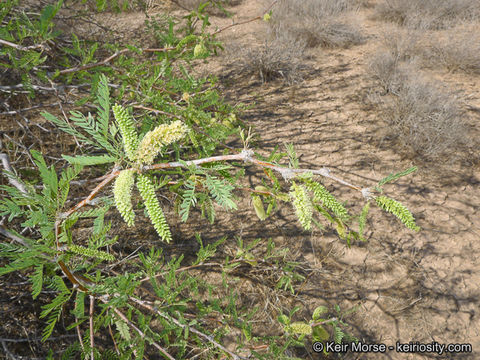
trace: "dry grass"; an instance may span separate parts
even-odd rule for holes
[[[413,28],[434,29],[441,29],[451,27],[460,21],[480,19],[480,1],[476,0],[384,0],[375,6],[375,18],[382,19]]]
[[[423,55],[425,66],[430,67],[443,67],[450,71],[460,71],[472,74],[480,74],[480,37],[471,35],[480,33],[480,26],[477,24],[471,24],[469,25],[461,25],[447,31],[446,34],[442,34],[435,36],[431,36],[429,40],[430,45],[424,48]]]
[[[396,93],[404,80],[404,72],[400,70],[403,63],[409,63],[410,67],[415,63],[417,64],[419,60],[419,54],[422,50],[421,35],[417,30],[394,28],[389,27],[381,33],[381,41],[382,47],[370,58],[369,65],[369,69],[383,87],[386,92]]]
[[[296,41],[285,33],[282,34],[271,34],[270,39],[266,40],[263,45],[246,49],[238,47],[230,51],[235,54],[235,58],[240,59],[234,62],[241,72],[259,75],[262,82],[266,82],[280,78],[291,84],[302,80],[301,71],[300,72],[305,48],[305,44],[300,41]]]
[[[373,101],[379,106],[384,117],[391,127],[392,135],[399,140],[400,145],[416,156],[420,156],[423,160],[451,159],[458,155],[459,150],[467,148],[471,145],[464,120],[464,111],[456,94],[445,88],[438,82],[429,81],[421,76],[421,71],[414,60],[408,61],[402,61],[390,52],[386,51],[379,51],[370,62],[369,67],[386,92],[383,96],[377,96]]]
[[[383,84],[392,72],[381,68],[387,66],[392,66],[392,62],[410,61],[415,60],[420,67],[432,69],[445,68],[450,72],[460,71],[472,74],[480,74],[480,37],[471,35],[480,32],[480,24],[462,23],[451,29],[440,31],[429,31],[421,29],[404,28],[396,26],[388,26],[380,38],[384,49],[376,54],[371,64],[372,70],[379,78]]]
[[[462,119],[464,112],[458,99],[452,92],[444,89],[438,84],[420,78],[413,72],[405,76],[406,81],[402,85],[391,103],[389,121],[394,125],[403,144],[411,148],[422,157],[432,160],[449,157],[457,150],[467,145],[466,129]]]
[[[304,41],[310,47],[318,46],[327,47],[347,47],[364,42],[364,38],[359,27],[355,23],[352,13],[358,8],[360,2],[352,0],[280,0],[274,8],[272,18],[270,22],[273,31],[278,34],[287,33],[298,41],[299,40]]]

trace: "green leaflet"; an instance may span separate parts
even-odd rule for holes
[[[133,161],[136,159],[136,152],[138,145],[138,136],[136,132],[134,123],[132,117],[128,114],[127,110],[120,105],[116,104],[112,108],[113,112],[122,136],[124,145],[125,152],[130,160]]]
[[[131,337],[128,325],[127,324],[127,323],[122,320],[118,319],[115,323],[116,326],[118,331],[122,338],[128,341],[132,340],[131,339]]]
[[[74,157],[66,155],[61,156],[71,164],[84,166],[97,165],[114,162],[116,161],[116,158],[108,155],[94,156],[76,156]]]
[[[182,221],[185,222],[188,220],[189,213],[191,207],[196,205],[197,199],[195,195],[195,181],[190,179],[188,179],[185,183],[185,187],[188,189],[184,192],[183,196],[183,200],[180,206],[180,213]]]
[[[107,138],[109,129],[108,125],[109,121],[110,101],[110,97],[108,84],[108,80],[104,74],[100,74],[100,80],[98,85],[97,94],[97,99],[99,104],[97,114],[98,127],[103,137]]]
[[[52,165],[50,168],[48,168],[44,159],[43,155],[39,152],[35,150],[30,150],[31,153],[34,159],[37,166],[38,166],[43,184],[45,188],[44,193],[52,198],[52,199],[56,197],[58,192],[58,180],[57,175],[55,170]]]
[[[134,225],[135,214],[133,210],[131,199],[131,195],[132,189],[134,182],[134,170],[128,169],[130,170],[123,170],[118,176],[116,180],[113,188],[113,192],[116,206],[119,212],[124,220],[128,226]]]
[[[313,206],[308,195],[306,188],[302,185],[298,185],[293,181],[290,191],[290,195],[292,199],[296,214],[302,226],[306,230],[310,230],[312,221],[313,211]]]
[[[146,175],[140,174],[137,178],[137,187],[143,200],[147,210],[150,219],[156,231],[163,241],[170,242],[172,238],[170,230],[165,218],[164,214],[161,208],[158,200],[155,194],[154,186],[152,182]]]
[[[415,220],[412,214],[404,205],[397,201],[391,198],[384,196],[379,196],[375,198],[375,200],[378,206],[384,210],[391,213],[401,220],[402,223],[408,228],[415,231],[419,231],[421,229],[416,225]]]
[[[30,278],[32,282],[32,295],[33,299],[36,299],[40,293],[42,289],[43,283],[43,266],[44,265],[40,264],[36,266],[35,265],[35,270],[33,274]]]
[[[396,180],[411,173],[416,171],[418,167],[414,166],[404,171],[398,173],[392,174],[391,174],[383,179],[379,182],[376,188],[378,189],[385,184]]]
[[[205,184],[216,203],[228,210],[237,209],[237,204],[232,200],[233,196],[232,192],[235,188],[231,184],[224,180],[216,177],[207,175],[206,177]]]
[[[334,340],[336,344],[340,344],[345,336],[345,334],[339,326],[335,326],[333,323],[334,335]]]

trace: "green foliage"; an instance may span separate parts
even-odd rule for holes
[[[381,191],[381,187],[387,183],[396,181],[397,180],[402,177],[406,176],[416,171],[417,171],[417,167],[411,167],[411,168],[404,170],[404,171],[393,174],[391,174],[380,181],[376,187],[377,191]]]
[[[95,258],[106,261],[114,261],[115,259],[116,258],[112,255],[106,252],[90,248],[86,248],[78,245],[72,244],[70,245],[69,246],[69,251],[75,254],[87,257]]]
[[[43,283],[43,271],[44,267],[43,264],[38,264],[40,265],[35,266],[35,270],[33,275],[31,276],[32,286],[32,295],[33,299],[36,299],[40,293],[42,289]]]
[[[370,201],[366,201],[368,202],[365,204],[359,217],[359,235],[361,239],[363,239],[363,235],[366,224],[368,212],[369,212],[370,205]]]
[[[53,115],[47,112],[42,112],[42,116],[47,120],[55,124],[63,131],[75,137],[79,140],[96,148],[108,152],[110,155],[94,156],[80,156],[76,160],[72,157],[67,155],[67,159],[71,164],[92,165],[112,162],[119,157],[119,153],[116,148],[115,133],[109,123],[109,101],[108,81],[106,77],[102,75],[98,84],[97,95],[98,102],[97,111],[98,115],[96,119],[89,113],[86,117],[81,113],[77,111],[71,111],[70,123],[64,119],[59,119]],[[85,131],[86,135],[79,130]]]
[[[301,321],[292,322],[292,317],[295,311],[292,311],[289,316],[282,314],[276,319],[283,325],[285,332],[290,334],[295,337],[296,344],[300,346],[305,345],[305,341],[310,337],[312,341],[319,342],[325,342],[331,339],[339,345],[343,339],[350,341],[358,341],[355,337],[350,334],[347,330],[349,326],[343,320],[345,316],[357,310],[354,308],[347,311],[341,311],[339,306],[335,304],[335,316],[329,317],[332,315],[326,306],[319,306],[315,308],[312,314],[312,318],[309,322]]]
[[[196,78],[190,66],[222,48],[209,31],[207,3],[183,18],[168,16],[148,18],[148,29],[163,51],[146,51],[130,44],[99,44],[75,36],[67,42],[55,29],[55,15],[61,10],[62,2],[47,6],[37,14],[18,9],[16,1],[6,0],[0,9],[1,24],[0,37],[23,47],[7,46],[0,49],[1,64],[18,73],[25,87],[34,93],[33,83],[49,86],[55,83],[91,86],[89,94],[78,100],[68,119],[43,112],[43,118],[74,138],[81,147],[61,157],[66,161],[50,164],[50,158],[33,149],[30,154],[36,169],[22,179],[10,173],[6,175],[24,185],[25,191],[12,185],[1,185],[0,214],[8,224],[11,241],[0,242],[0,276],[19,271],[30,277],[32,298],[45,301],[41,314],[46,323],[42,339],[50,337],[59,321],[84,334],[82,340],[65,349],[62,358],[89,357],[92,350],[96,358],[118,358],[105,341],[92,349],[85,300],[94,299],[93,333],[112,331],[112,338],[122,358],[146,358],[151,344],[159,344],[177,359],[193,357],[220,358],[226,355],[219,345],[225,336],[239,332],[238,349],[247,349],[254,358],[287,359],[292,347],[303,344],[306,338],[341,341],[348,335],[341,315],[330,317],[325,307],[316,307],[311,322],[291,321],[298,308],[278,317],[286,333],[282,336],[256,337],[257,308],[242,308],[238,276],[255,279],[269,290],[294,301],[308,276],[286,247],[258,239],[249,243],[238,237],[237,249],[230,251],[229,236],[220,236],[213,240],[196,234],[198,253],[173,253],[179,244],[162,244],[142,237],[153,245],[148,249],[129,240],[120,226],[112,233],[112,225],[119,215],[109,209],[114,205],[128,227],[135,225],[133,184],[137,185],[141,200],[137,209],[143,207],[161,240],[170,243],[174,237],[168,225],[170,221],[159,202],[159,188],[185,222],[193,217],[195,208],[212,224],[220,210],[237,211],[237,197],[245,182],[244,162],[209,161],[210,156],[239,154],[228,143],[241,139],[247,151],[250,134],[245,136],[239,119],[243,105],[231,106],[224,101],[214,78]],[[259,219],[266,220],[280,206],[291,202],[302,227],[307,231],[324,219],[335,228],[342,239],[362,239],[369,208],[368,202],[358,217],[350,216],[345,206],[309,174],[292,172],[300,167],[299,159],[291,143],[284,154],[274,151],[267,157],[258,159],[285,170],[287,186],[271,166],[264,167],[265,179],[251,188],[253,205]],[[391,199],[380,196],[375,199],[379,206],[399,217],[407,227],[417,229],[413,217],[402,205]],[[85,0],[85,4],[96,11],[123,10],[128,2]],[[98,65],[104,58],[97,58],[97,54],[121,52],[108,63]],[[221,281],[213,284],[204,271],[216,270]],[[378,187],[409,173],[408,169],[383,180]],[[256,352],[254,343],[269,344],[264,354]],[[351,219],[359,219],[359,233],[351,230]],[[38,47],[28,48],[31,44],[49,46],[51,51]],[[71,184],[83,184],[70,195]],[[84,110],[84,105],[95,110],[90,113]],[[143,234],[137,220],[136,232]],[[84,70],[81,65],[96,65]],[[195,165],[189,161],[203,159]]]
[[[28,90],[31,97],[35,96],[32,84],[35,77],[46,79],[46,75],[45,71],[41,70],[42,66],[47,60],[46,50],[48,49],[47,43],[53,40],[59,35],[59,31],[54,31],[53,19],[63,4],[62,0],[46,6],[38,13],[32,16],[17,8],[18,6],[18,1],[12,0],[8,0],[0,4],[0,15],[2,22],[2,26],[0,29],[0,39],[16,44],[18,46],[6,46],[2,45],[0,49],[0,58],[8,60],[5,64],[2,60],[2,66],[11,70],[15,77],[20,77],[22,85]]]
[[[68,288],[64,282],[63,279],[56,275],[52,277],[52,281],[49,286],[54,291],[58,292],[58,294],[51,303],[44,305],[41,313],[40,318],[47,318],[47,325],[44,330],[42,339],[44,341],[50,337],[54,329],[55,325],[60,318],[62,311],[63,307],[71,297],[72,293]]]

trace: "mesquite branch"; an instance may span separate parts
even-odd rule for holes
[[[318,175],[335,181],[350,188],[361,192],[364,197],[369,193],[368,188],[361,188],[331,174],[329,168],[313,169],[295,169],[283,167],[267,162],[256,159],[252,150],[247,149],[237,154],[223,155],[181,162],[176,162],[160,163],[141,167],[142,172],[153,170],[180,168],[193,165],[197,166],[208,163],[226,161],[242,161],[264,168],[269,168],[279,173],[287,180],[291,179],[297,174],[310,173],[314,175]],[[109,175],[99,184],[92,191],[87,197],[72,208],[66,212],[62,213],[60,217],[63,220],[86,205],[107,185],[115,179],[121,172],[119,168],[115,167]]]
[[[348,187],[361,192],[364,197],[368,197],[369,192],[369,188],[362,188],[352,184],[331,174],[329,168],[315,169],[294,169],[283,167],[267,162],[259,160],[253,157],[253,150],[243,150],[240,154],[223,155],[199,159],[183,162],[176,162],[160,163],[141,167],[142,172],[153,170],[180,168],[193,165],[197,166],[208,163],[224,161],[242,161],[256,165],[263,168],[269,168],[279,173],[287,180],[291,179],[297,174],[310,173],[314,175],[319,175],[328,178]],[[110,174],[105,177],[102,182],[95,187],[87,197],[66,212],[62,213],[57,221],[59,226],[61,221],[88,204],[102,189],[116,178],[121,172],[119,168],[115,167]]]

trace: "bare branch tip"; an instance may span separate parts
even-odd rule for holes
[[[374,197],[372,193],[370,188],[363,188],[362,187],[361,192],[363,196],[366,200],[370,200]]]

